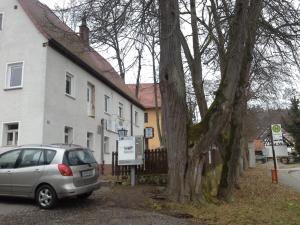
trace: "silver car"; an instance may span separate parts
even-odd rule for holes
[[[35,199],[40,208],[47,209],[54,207],[59,199],[66,197],[75,196],[82,198],[87,198],[96,190],[100,188],[98,165],[91,151],[85,148],[73,145],[60,145],[37,146],[32,145],[28,146],[22,146],[4,153],[0,154],[0,196],[7,196],[26,197]]]

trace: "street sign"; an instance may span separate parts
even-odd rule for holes
[[[273,142],[275,146],[279,145],[283,145],[284,144],[283,140],[282,131],[281,124],[272,124],[271,127],[272,132]]]

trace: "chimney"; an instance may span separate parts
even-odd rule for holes
[[[87,26],[86,17],[85,15],[82,19],[82,23],[80,27],[79,28],[79,35],[81,39],[88,48],[89,45],[89,35],[90,31],[88,27]]]

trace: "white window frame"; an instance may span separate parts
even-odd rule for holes
[[[108,95],[104,95],[104,112],[108,114],[112,113],[111,112],[111,97]],[[107,106],[106,103],[106,98],[108,100],[107,102]]]
[[[68,72],[66,72],[65,77],[65,83],[64,87],[65,91],[65,95],[74,99],[75,99],[75,77],[72,73]],[[67,81],[67,77],[70,77],[71,79],[71,88],[70,86],[71,90],[70,93],[71,94],[67,93],[66,86]]]
[[[87,148],[92,149],[93,149],[94,145],[94,133],[90,132],[87,132]],[[90,135],[92,136],[89,136]]]
[[[74,142],[74,128],[70,126],[64,126],[64,141],[62,141],[66,144],[73,144]],[[66,128],[71,130],[71,135],[69,132],[68,135],[68,143],[65,142],[67,133],[66,132]]]
[[[15,89],[19,89],[23,88],[24,73],[25,63],[24,61],[18,61],[16,62],[10,62],[6,64],[5,79],[5,90]],[[10,84],[11,74],[8,73],[9,67],[10,66],[14,64],[22,64],[22,70],[21,85],[17,86],[12,86],[11,88]]]
[[[135,126],[138,126],[138,120],[139,118],[138,111],[135,110],[134,113],[135,111],[134,116],[134,122]]]
[[[0,21],[0,32],[4,30],[4,12],[1,12],[0,10],[0,15],[2,15],[2,21]]]
[[[15,121],[13,122],[6,122],[2,123],[2,146],[5,147],[9,147],[18,146],[19,142],[20,134],[20,123],[19,121]],[[13,143],[12,145],[8,145],[7,140],[8,129],[7,129],[9,125],[13,125],[16,124],[18,125],[18,129],[16,130],[11,130],[12,133],[13,131]],[[15,142],[16,133],[18,133],[18,137],[17,142],[15,145],[16,140]]]
[[[118,117],[122,119],[124,118],[124,104],[120,102],[119,101],[118,112]],[[120,110],[121,108],[121,112]]]
[[[96,94],[95,85],[91,84],[93,83],[88,82],[87,85],[87,97],[86,95],[87,99],[86,98],[87,102],[87,109],[88,115],[89,117],[93,117],[94,119],[96,112],[95,108],[96,100]]]
[[[103,152],[106,154],[110,154],[109,146],[110,138],[108,136],[104,136],[103,141]]]

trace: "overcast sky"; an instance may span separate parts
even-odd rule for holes
[[[66,1],[64,0],[40,0],[40,2],[41,2],[48,5],[50,8],[53,8],[55,4],[62,4]]]

